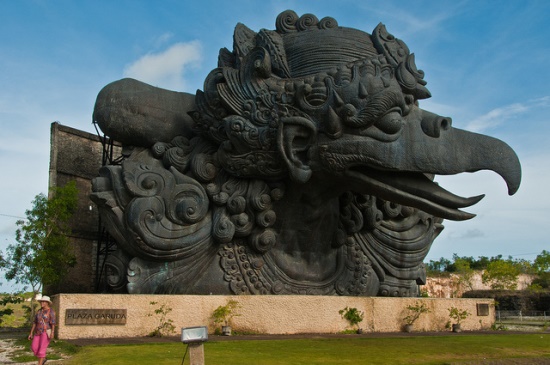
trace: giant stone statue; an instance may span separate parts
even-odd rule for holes
[[[92,199],[97,203],[106,226],[118,243],[117,252],[107,258],[108,279],[113,291],[126,290],[131,293],[210,294],[294,294],[370,296],[413,296],[425,279],[423,260],[441,229],[443,219],[466,220],[475,216],[460,209],[476,204],[484,195],[466,198],[451,194],[434,182],[434,175],[493,170],[505,179],[510,196],[517,191],[521,178],[520,164],[513,150],[503,141],[451,127],[451,119],[420,109],[418,101],[430,97],[424,78],[406,44],[387,32],[381,23],[370,33],[340,26],[330,17],[319,20],[309,13],[300,17],[291,10],[278,15],[275,30],[254,31],[239,23],[235,28],[233,50],[221,49],[218,66],[206,78],[203,90],[193,95],[156,88],[128,78],[107,85],[98,95],[93,117],[105,134],[125,145],[122,164],[103,167],[93,183]]]

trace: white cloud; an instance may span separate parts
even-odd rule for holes
[[[171,39],[173,38],[174,34],[170,32],[168,32],[163,34],[158,37],[157,38],[154,43],[156,45],[154,46],[160,47],[165,44]]]
[[[476,228],[472,229],[469,229],[464,231],[456,232],[452,232],[448,235],[451,240],[456,239],[470,239],[482,237],[486,234],[480,229]]]
[[[494,109],[483,115],[471,121],[465,128],[469,130],[475,132],[481,132],[488,129],[495,127],[499,125],[505,120],[510,118],[518,114],[524,113],[529,109],[523,104],[515,103],[510,105],[499,108]]]
[[[390,29],[390,33],[395,32],[394,35],[408,42],[404,35],[410,36],[417,33],[430,34],[435,34],[449,18],[455,17],[464,11],[465,2],[461,1],[436,5],[431,4],[420,12],[411,11],[411,9],[403,7],[400,1],[386,3],[384,7],[372,7],[371,3],[367,3],[362,7],[370,13],[376,14],[379,19],[387,19],[387,22],[393,21],[395,26],[402,28],[400,29]]]
[[[521,114],[525,114],[535,108],[542,108],[550,106],[550,96],[545,96],[545,97],[529,100],[523,103],[516,103],[494,109],[483,115],[471,121],[466,127],[466,129],[475,132],[482,132],[488,129],[493,128],[501,124],[506,120]]]
[[[172,46],[163,52],[157,53],[149,53],[131,64],[127,65],[124,70],[124,76],[134,78],[139,80],[159,87],[180,91],[184,90],[186,86],[184,75],[187,69],[199,67],[202,59],[202,47],[199,41],[194,41],[186,43],[177,43]]]

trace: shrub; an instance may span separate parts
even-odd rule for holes
[[[154,310],[154,313],[148,314],[148,316],[158,315],[158,326],[148,335],[151,337],[162,337],[165,335],[169,335],[173,333],[175,329],[172,319],[167,319],[167,315],[172,311],[172,308],[166,306],[166,304],[162,304],[160,307]],[[149,304],[154,305],[158,304],[158,302],[153,301]]]
[[[212,314],[212,318],[214,323],[218,324],[222,323],[226,326],[230,325],[232,318],[241,315],[236,313],[236,310],[241,307],[238,302],[234,300],[229,300],[226,305],[217,307]]]
[[[417,302],[413,305],[408,305],[407,308],[408,314],[404,318],[404,320],[407,325],[411,325],[424,313],[429,313],[430,311],[427,307],[425,303],[419,302]]]
[[[358,324],[363,321],[364,316],[364,312],[359,311],[357,308],[354,308],[346,307],[338,312],[340,314],[342,318],[347,320],[351,327],[355,327],[359,328]]]
[[[455,307],[452,307],[448,308],[449,313],[449,317],[454,320],[456,324],[460,324],[462,320],[466,319],[470,314],[471,313],[466,310],[461,310]]]

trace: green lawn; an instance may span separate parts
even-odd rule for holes
[[[295,365],[338,364],[453,364],[484,359],[541,358],[550,359],[550,333],[538,334],[490,334],[461,336],[449,334],[439,336],[380,338],[373,338],[352,336],[348,338],[328,339],[256,340],[236,341],[212,341],[205,343],[205,364],[210,365],[231,365],[254,364],[262,365],[291,364]],[[155,365],[172,365],[181,364],[186,346],[180,343],[156,343],[140,345],[84,346],[68,360],[56,363],[66,365],[77,365],[81,364],[94,365],[124,365],[128,364]],[[184,362],[189,365],[189,355]]]

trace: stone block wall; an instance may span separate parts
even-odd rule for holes
[[[69,223],[72,229],[71,242],[73,246],[77,262],[76,266],[70,270],[69,274],[63,282],[57,285],[45,288],[44,292],[51,295],[58,292],[71,293],[93,293],[96,289],[96,266],[99,223],[99,216],[96,207],[89,198],[91,191],[91,179],[97,175],[102,164],[103,152],[103,146],[99,136],[65,126],[56,122],[51,124],[51,142],[49,180],[50,187],[63,185],[72,180],[76,181],[79,194],[77,211]],[[120,147],[116,147],[116,152],[120,153]]]

